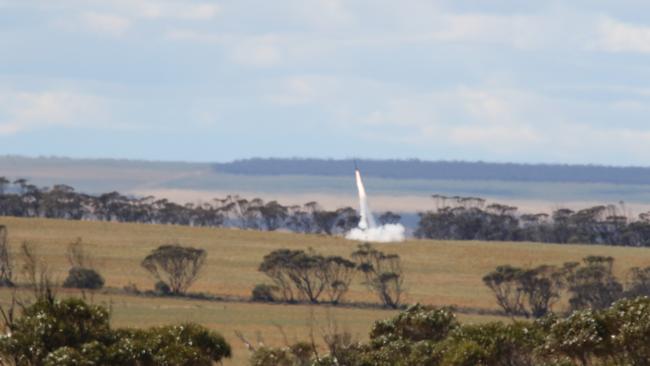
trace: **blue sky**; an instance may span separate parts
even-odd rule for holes
[[[0,154],[44,155],[199,161],[220,161],[257,156],[405,158],[533,162],[592,163],[618,165],[650,165],[650,1],[441,1],[327,0],[221,1],[79,0],[0,0]]]

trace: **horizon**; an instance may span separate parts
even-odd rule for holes
[[[650,169],[650,165],[614,165],[594,163],[532,162],[503,161],[487,160],[432,159],[410,158],[382,158],[348,157],[337,158],[331,157],[311,157],[293,156],[287,157],[273,156],[265,157],[257,156],[247,157],[221,161],[217,160],[162,160],[142,158],[127,158],[100,156],[96,157],[80,157],[57,155],[38,155],[16,154],[1,154],[0,159],[9,159],[13,158],[22,159],[38,159],[92,161],[140,162],[149,163],[195,164],[229,164],[254,160],[273,160],[324,161],[343,162],[347,161],[354,162],[404,162],[415,161],[427,163],[448,163],[471,164],[508,165],[531,166],[550,166],[591,167],[633,169]],[[362,167],[358,170],[363,170]]]

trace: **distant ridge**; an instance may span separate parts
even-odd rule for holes
[[[533,164],[445,161],[401,160],[371,160],[355,159],[364,176],[398,179],[451,180],[491,180],[537,182],[560,182],[638,184],[643,185],[650,184],[650,167],[621,167],[590,165]],[[347,176],[353,173],[354,159],[336,160],[332,159],[274,158],[253,158],[224,163],[217,163],[213,165],[217,172],[252,176],[261,175],[299,175],[322,176]]]

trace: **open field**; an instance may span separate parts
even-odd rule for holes
[[[191,290],[197,292],[247,297],[254,284],[266,281],[264,275],[257,271],[257,266],[265,254],[277,248],[305,249],[311,247],[322,253],[348,256],[357,244],[340,238],[310,235],[172,226],[9,218],[2,217],[0,223],[8,226],[10,243],[14,251],[23,240],[30,241],[51,268],[55,279],[63,281],[68,267],[65,257],[66,244],[78,237],[82,237],[88,251],[93,255],[96,269],[105,277],[107,286],[117,288],[132,283],[140,289],[150,289],[154,282],[139,265],[142,258],[151,250],[164,243],[174,241],[206,249],[209,256],[201,276]],[[650,249],[578,245],[552,245],[546,244],[426,241],[409,241],[401,244],[377,244],[384,252],[398,253],[402,257],[408,291],[406,301],[484,309],[497,309],[491,293],[481,282],[481,277],[499,264],[529,266],[577,261],[587,255],[609,255],[616,259],[615,270],[622,279],[629,267],[650,265]],[[317,332],[326,325],[326,318],[333,318],[341,327],[364,339],[373,321],[391,316],[392,312],[386,310],[256,304],[241,302],[221,302],[97,294],[94,301],[111,303],[114,313],[114,323],[120,326],[139,326],[192,320],[220,330],[234,346],[238,356],[233,365],[245,362],[246,354],[233,332],[238,329],[254,340],[258,331],[271,344],[282,344],[282,336],[273,323],[282,325],[290,339],[295,335],[301,337],[309,332],[310,309],[314,309],[315,328]],[[346,299],[367,302],[376,300],[357,281]],[[460,316],[463,321],[484,321],[492,318],[481,316]],[[6,300],[9,292],[1,291],[2,298]]]

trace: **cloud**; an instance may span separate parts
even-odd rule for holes
[[[84,28],[94,32],[111,36],[121,36],[128,30],[132,23],[127,18],[117,15],[93,12],[85,12],[80,15],[80,20]]]
[[[152,19],[162,19],[166,18],[175,19],[203,21],[213,19],[220,13],[221,9],[219,5],[212,3],[193,3],[185,1],[138,1],[131,0],[124,2],[120,2],[119,8],[128,13],[134,17]]]
[[[262,36],[244,40],[240,43],[232,45],[230,56],[232,60],[238,64],[248,66],[264,68],[279,65],[283,59],[283,53],[278,43],[278,39],[273,36]]]
[[[283,79],[278,82],[272,83],[267,83],[264,89],[269,89],[265,94],[265,98],[275,104],[282,105],[298,105],[310,103],[315,103],[331,99],[335,94],[340,92],[341,82],[338,78],[324,75],[295,75]]]
[[[171,41],[185,41],[203,43],[225,43],[230,41],[231,37],[227,36],[227,35],[196,31],[191,29],[172,29],[164,32],[164,38]]]
[[[543,42],[545,19],[538,16],[526,15],[497,15],[475,14],[449,14],[441,16],[438,20],[439,25],[432,35],[432,40],[444,42],[466,42],[490,44],[501,44],[523,49],[527,49],[540,46]]]
[[[108,116],[106,105],[102,98],[65,91],[26,92],[8,90],[0,92],[0,135],[9,135],[31,130],[52,127],[83,127],[105,122]]]
[[[596,42],[595,48],[601,50],[611,52],[627,52],[650,53],[650,26],[635,25],[623,22],[608,17],[603,19],[599,23],[599,37]]]

